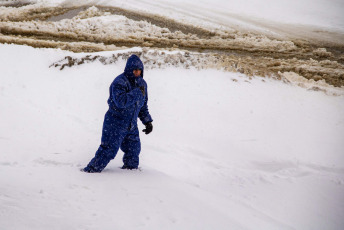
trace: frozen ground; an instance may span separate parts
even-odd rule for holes
[[[341,8],[341,3],[334,1],[326,2],[320,1],[310,7],[306,7],[306,3],[295,11],[291,10],[300,4],[293,1],[288,4],[284,2],[279,6],[268,2],[261,4],[253,0],[247,1],[248,10],[244,12],[241,3],[233,6],[226,1],[219,1],[212,3],[189,1],[184,2],[158,1],[150,2],[129,0],[124,3],[117,1],[38,1],[34,4],[18,7],[0,7],[0,43],[26,44],[35,47],[58,48],[75,52],[87,52],[119,50],[138,46],[156,50],[161,49],[207,53],[209,61],[203,68],[211,68],[218,67],[252,76],[270,76],[279,77],[285,73],[291,72],[309,80],[324,80],[328,84],[338,87],[344,86],[344,30],[341,23],[341,16],[336,9]],[[257,11],[266,12],[263,4],[269,4],[271,14],[247,16],[252,12],[253,6],[257,5]],[[290,12],[288,18],[284,12]],[[237,10],[236,14],[232,13]]]
[[[336,0],[319,0],[315,1],[307,0],[281,0],[277,1],[269,0],[264,1],[258,0],[245,0],[241,1],[231,0],[215,0],[211,1],[205,0],[169,0],[147,1],[129,0],[124,2],[108,0],[97,1],[97,4],[121,7],[128,9],[142,10],[153,13],[163,15],[167,15],[178,20],[191,22],[196,25],[214,27],[220,26],[225,28],[250,31],[254,30],[260,33],[265,33],[271,35],[276,35],[287,36],[291,38],[298,38],[317,39],[324,40],[332,32],[332,39],[340,42],[344,32],[344,17],[342,13],[344,6],[344,2]],[[341,37],[334,38],[337,33],[341,34]],[[68,5],[68,0],[64,2]]]
[[[123,9],[144,12],[175,19],[180,22],[185,22],[203,27],[212,28],[222,28],[253,31],[254,30],[272,35],[276,35],[312,39],[317,39],[331,41],[335,40],[341,43],[339,35],[343,36],[344,30],[344,17],[342,13],[344,6],[343,1],[333,0],[316,0],[318,1],[304,0],[300,1],[294,0],[283,0],[275,1],[267,0],[263,1],[257,0],[245,0],[241,1],[229,0],[215,0],[211,1],[203,0],[157,0],[153,1],[131,0],[126,1],[106,0],[92,0],[82,1],[60,0],[20,0],[18,1],[0,1],[0,3],[8,5],[12,4],[16,6],[20,3],[25,4],[32,3],[36,3],[41,6],[48,6],[53,7],[57,6],[70,7],[90,6],[91,5],[115,7]]]
[[[0,203],[0,228],[6,230],[43,229],[202,229],[249,229],[342,230],[344,225],[344,85],[343,2],[335,0],[299,1],[218,0],[210,1],[177,0],[139,1],[74,1],[48,0],[0,1],[0,21]],[[149,107],[154,120],[154,132],[148,136],[142,135],[141,171],[124,171],[120,169],[122,152],[109,165],[102,174],[86,174],[79,171],[93,156],[99,145],[103,118],[107,108],[108,87],[114,78],[123,71],[125,60],[132,52],[138,54],[146,64],[145,77],[149,86]],[[22,44],[30,46],[9,45],[8,43]]]
[[[107,65],[95,62],[61,70],[49,65],[67,56],[82,57],[87,55],[49,49],[36,49],[24,46],[0,45],[0,62],[2,66],[0,96],[1,117],[0,128],[0,218],[2,229],[162,229],[216,229],[319,229],[340,230],[344,226],[343,205],[344,183],[343,147],[344,125],[344,96],[328,96],[323,92],[311,91],[271,79],[250,78],[244,75],[214,70],[199,70],[171,66],[164,69],[147,69],[144,76],[149,85],[150,100],[149,107],[154,120],[154,132],[147,136],[141,135],[142,145],[141,166],[143,171],[121,171],[121,151],[102,174],[86,174],[79,171],[91,159],[99,144],[103,117],[107,107],[108,87],[114,77],[123,71],[125,61],[119,58],[117,62]],[[113,52],[102,52],[101,56],[112,56]]]

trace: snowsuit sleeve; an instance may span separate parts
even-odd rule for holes
[[[148,95],[147,84],[145,84],[145,95],[146,95],[145,99],[144,104],[141,108],[140,112],[139,112],[138,116],[143,124],[145,124],[149,122],[152,122],[153,121],[149,113],[148,108]]]
[[[143,96],[141,91],[139,88],[135,88],[132,90],[128,92],[127,91],[126,83],[122,80],[118,80],[120,81],[115,81],[113,85],[112,86],[112,99],[115,104],[118,108],[126,108],[141,100],[143,100]]]

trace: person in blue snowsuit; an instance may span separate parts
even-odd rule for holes
[[[153,130],[152,119],[149,113],[147,104],[148,100],[147,84],[143,78],[144,70],[143,63],[137,55],[132,55],[128,58],[124,72],[115,78],[110,87],[110,95],[108,101],[109,108],[105,115],[102,133],[101,143],[94,157],[82,171],[92,173],[102,171],[113,158],[114,160],[119,148],[124,152],[122,169],[137,169],[139,165],[139,155],[141,150],[141,146],[137,122],[138,117],[146,127],[143,131],[147,135]]]

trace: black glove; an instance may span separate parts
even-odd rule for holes
[[[142,131],[146,134],[148,134],[152,132],[153,128],[153,126],[151,122],[149,122],[145,124],[145,127],[147,127],[143,130]]]
[[[143,86],[141,86],[139,87],[143,95],[144,97],[145,95],[145,87]]]

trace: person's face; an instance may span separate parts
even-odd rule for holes
[[[140,69],[137,69],[133,70],[133,73],[135,77],[139,77],[141,74],[141,70]]]

